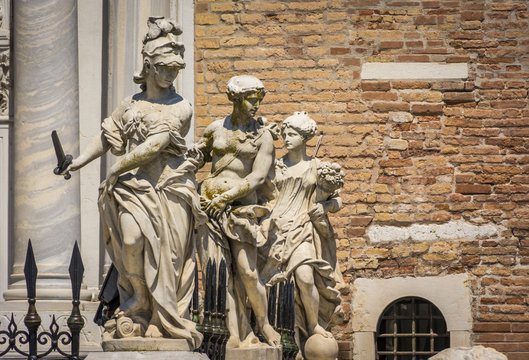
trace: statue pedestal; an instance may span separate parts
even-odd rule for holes
[[[246,360],[250,359],[255,360],[281,360],[282,356],[281,347],[263,346],[260,347],[240,348],[236,348],[226,349],[226,360]]]
[[[154,338],[136,337],[129,337],[131,338],[115,339],[104,339],[102,342],[102,347],[104,352],[118,352],[122,354],[125,352],[173,352],[178,351],[189,352],[193,351],[186,340],[182,339],[168,339],[162,338],[158,339]],[[126,356],[121,359],[128,359]]]
[[[116,350],[105,350],[105,352],[91,352],[85,360],[172,360],[176,359],[181,360],[208,360],[207,355],[192,352],[188,350],[178,350],[174,349],[169,351],[165,350],[171,346],[178,346],[184,342],[189,350],[186,340],[164,339],[148,339],[136,337],[137,338],[119,339],[107,341],[103,341],[103,349],[110,349],[110,346],[114,346]],[[261,347],[226,349],[226,360],[282,360],[282,353],[279,347],[265,346]],[[140,343],[144,343],[143,348],[149,347],[151,350],[137,350],[125,349],[125,345],[129,346],[136,341],[136,348],[142,348]],[[116,342],[111,345],[108,342]],[[146,345],[147,341],[151,344]],[[115,344],[119,341],[119,345]]]
[[[187,351],[182,351],[178,352],[174,351],[151,351],[147,352],[94,352],[89,354],[85,359],[86,360],[160,360],[208,360],[208,358],[205,354],[201,354]]]

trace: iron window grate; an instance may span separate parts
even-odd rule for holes
[[[425,360],[446,348],[450,347],[449,340],[449,334],[446,327],[446,321],[437,307],[427,300],[417,297],[406,297],[395,301],[386,308],[379,320],[376,336],[376,360]]]

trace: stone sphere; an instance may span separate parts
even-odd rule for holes
[[[337,341],[333,338],[327,338],[319,334],[314,334],[307,340],[304,349],[305,360],[336,360],[338,355],[338,345]]]

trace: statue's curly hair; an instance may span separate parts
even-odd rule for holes
[[[296,112],[292,115],[284,120],[281,126],[281,133],[283,134],[286,128],[292,128],[302,136],[305,142],[309,140],[314,137],[317,132],[317,125],[315,121],[309,117],[307,112],[304,111],[300,112]]]
[[[265,97],[266,92],[264,86],[260,80],[254,76],[250,75],[239,75],[233,77],[229,79],[226,89],[226,93],[230,101],[239,101],[251,94],[256,93],[261,99]]]

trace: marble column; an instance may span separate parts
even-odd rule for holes
[[[79,175],[74,173],[69,181],[53,174],[56,160],[50,135],[52,130],[57,130],[66,153],[77,155],[79,147],[77,5],[77,0],[18,0],[13,2],[13,93],[14,119],[14,234],[11,245],[14,255],[9,287],[4,295],[7,300],[22,299],[26,297],[23,271],[27,242],[31,238],[38,268],[37,299],[71,299],[71,294],[68,267],[74,242],[80,239],[80,212]],[[97,232],[93,238],[97,242]]]

